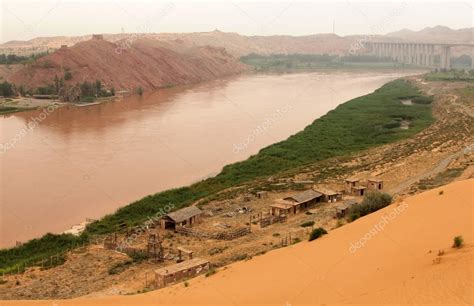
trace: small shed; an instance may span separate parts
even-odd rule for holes
[[[287,215],[294,212],[294,206],[292,203],[279,199],[281,200],[276,200],[275,203],[271,204],[270,207],[270,214],[274,216]]]
[[[156,283],[158,288],[162,288],[172,283],[174,283],[187,278],[193,277],[204,272],[207,272],[210,268],[210,262],[207,260],[199,258],[195,258],[155,270],[155,275]]]
[[[351,188],[351,194],[355,196],[364,196],[366,192],[367,187],[363,186],[355,186]]]
[[[360,180],[356,178],[347,178],[345,181],[346,190],[348,193],[352,193],[352,188],[357,186]]]
[[[258,191],[256,194],[257,198],[261,199],[269,197],[268,196],[268,195],[267,191]]]
[[[368,189],[373,190],[382,190],[383,188],[383,181],[379,179],[368,179],[367,181],[367,185]]]
[[[342,218],[346,216],[349,210],[352,206],[357,204],[358,203],[354,200],[352,199],[350,200],[344,201],[343,203],[339,204],[335,207],[336,213],[336,217],[338,218]]]
[[[322,194],[322,201],[332,203],[342,200],[342,193],[335,191],[322,187],[318,187],[313,189],[320,194]]]
[[[336,212],[336,216],[337,218],[341,218],[345,217],[350,207],[349,205],[345,203],[340,203],[342,204],[338,204],[335,208]]]
[[[168,228],[174,229],[179,226],[190,226],[201,221],[203,213],[204,212],[195,206],[191,206],[169,213],[160,219],[160,227],[164,229],[170,229]]]

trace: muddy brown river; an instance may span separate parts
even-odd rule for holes
[[[17,113],[0,117],[0,141],[2,148],[0,155],[0,247],[4,247],[39,236],[47,232],[61,232],[88,218],[98,218],[146,195],[170,188],[185,185],[215,174],[226,164],[245,159],[267,145],[286,139],[338,105],[352,98],[370,93],[385,83],[398,77],[416,73],[412,71],[378,71],[374,72],[352,71],[325,72],[289,74],[246,75],[190,86],[159,90],[145,95],[83,108],[71,106],[58,108],[47,114],[36,111]]]

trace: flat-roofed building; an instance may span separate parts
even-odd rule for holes
[[[330,189],[323,187],[318,187],[313,187],[314,190],[319,193],[322,194],[322,201],[332,203],[342,200],[342,193],[340,192],[334,191]]]
[[[155,274],[156,284],[158,288],[162,288],[179,281],[184,279],[193,277],[205,272],[209,271],[210,267],[210,262],[207,260],[199,258],[194,258],[189,260],[155,270]]]
[[[368,179],[367,181],[367,185],[368,189],[372,190],[376,190],[378,191],[383,189],[383,181],[379,179]]]
[[[190,226],[201,221],[203,213],[204,212],[195,206],[189,206],[173,212],[169,213],[160,219],[160,227],[164,229],[174,229],[180,226]]]

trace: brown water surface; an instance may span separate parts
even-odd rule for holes
[[[120,101],[85,107],[61,107],[40,119],[37,126],[25,134],[20,134],[31,118],[39,118],[40,111],[18,113],[0,117],[0,143],[14,143],[13,147],[0,154],[0,246],[5,247],[50,232],[60,232],[88,218],[98,218],[146,195],[173,187],[182,186],[216,173],[226,164],[245,159],[267,145],[280,141],[301,130],[315,119],[349,99],[370,93],[385,83],[401,76],[415,73],[402,71],[352,72],[326,72],[274,75],[248,75],[191,86],[165,89]]]

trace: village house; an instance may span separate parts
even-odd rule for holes
[[[322,194],[315,191],[311,189],[305,191],[292,196],[281,199],[276,200],[270,207],[270,211],[271,215],[280,215],[284,214],[286,215],[291,214],[295,214],[308,208],[312,206],[317,203],[321,202]]]
[[[156,284],[158,288],[162,288],[172,283],[174,283],[187,278],[193,277],[204,272],[209,271],[210,267],[210,262],[207,260],[199,258],[195,258],[155,270],[155,274]]]
[[[366,183],[362,184],[360,184],[360,180],[355,178],[349,178],[345,180],[345,189],[346,193],[355,196],[363,196],[365,195],[367,190],[374,191],[378,191],[383,189],[383,181],[379,179],[373,179],[375,178],[368,179]]]
[[[357,202],[355,200],[351,199],[352,200],[347,200],[340,204],[339,204],[335,207],[336,213],[336,217],[338,218],[342,218],[346,216],[349,210],[352,206],[357,204]]]
[[[321,201],[324,202],[333,203],[342,200],[342,194],[341,192],[337,192],[323,187],[314,187],[313,189],[317,192],[321,194],[322,194],[322,196]]]
[[[349,178],[345,180],[345,189],[348,194],[351,194],[352,192],[352,188],[357,186],[360,180],[355,178]]]
[[[354,196],[364,196],[366,192],[367,187],[363,186],[355,186],[351,188],[350,194]]]
[[[368,179],[367,184],[367,188],[371,190],[375,190],[378,191],[383,189],[383,181],[379,179]]]
[[[204,212],[195,206],[190,206],[179,210],[169,213],[160,219],[160,227],[163,229],[176,229],[176,227],[186,226],[190,226],[201,221],[203,213]]]
[[[284,199],[277,199],[279,200],[275,200],[275,202],[270,205],[270,214],[273,216],[288,215],[293,212],[293,208],[294,206],[291,202],[283,200]]]

